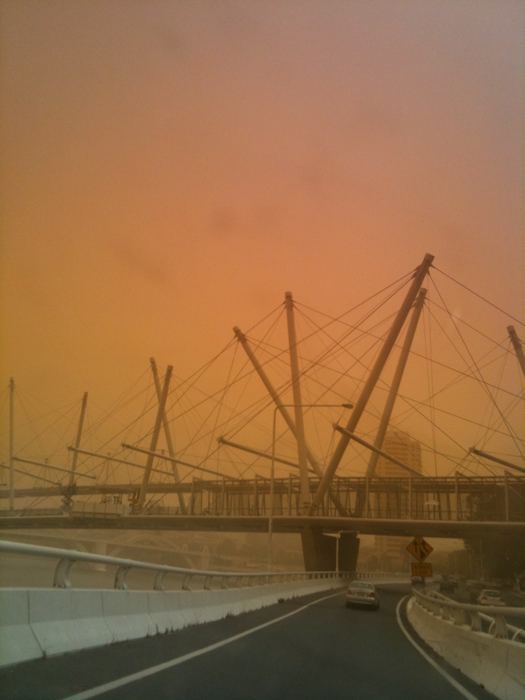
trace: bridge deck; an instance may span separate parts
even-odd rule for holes
[[[331,488],[332,499],[328,494],[315,513],[315,517],[338,518],[341,514],[334,502],[338,502],[353,524],[359,517],[363,522],[400,521],[442,522],[451,524],[480,522],[525,524],[525,477],[466,477],[376,478],[335,478]],[[246,479],[194,480],[188,483],[150,483],[148,491],[149,495],[164,494],[166,505],[147,504],[140,514],[143,518],[165,518],[182,521],[182,516],[191,516],[193,521],[214,519],[218,523],[241,518],[246,530],[263,529],[267,526],[255,525],[255,521],[267,522],[269,518],[293,518],[304,515],[301,509],[299,480],[294,477],[283,479]],[[71,505],[66,514],[77,519],[99,518],[103,516],[121,516],[127,523],[131,514],[139,515],[134,506],[139,486],[135,484],[115,484],[98,486],[75,486],[71,488],[31,488],[16,492],[19,498],[48,497],[50,506],[43,511],[20,507],[13,513],[0,510],[1,523],[15,515],[21,528],[24,521],[44,516],[60,516],[63,509],[60,497],[68,496]],[[320,480],[310,478],[311,495],[315,493]],[[101,502],[81,501],[82,497],[88,497],[99,494]],[[181,510],[177,494],[184,495],[185,514]],[[254,518],[254,527],[248,527],[248,518]]]

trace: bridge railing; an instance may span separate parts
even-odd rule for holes
[[[467,625],[474,632],[487,633],[497,638],[504,639],[525,643],[525,630],[508,622],[508,618],[523,619],[525,627],[525,608],[485,606],[457,602],[435,591],[425,593],[413,588],[413,595],[420,606],[435,616],[444,620],[452,621],[456,625]]]
[[[195,583],[205,590],[211,590],[213,586],[221,588],[322,579],[346,579],[352,577],[349,572],[322,571],[312,572],[260,572],[238,572],[191,569],[90,553],[67,549],[20,543],[2,540],[0,544],[0,552],[19,555],[43,557],[57,560],[53,581],[53,588],[71,588],[71,570],[74,564],[81,562],[106,565],[115,567],[115,574],[113,584],[114,589],[127,590],[128,586],[127,577],[131,569],[149,571],[154,575],[152,589],[158,591],[165,590],[165,578],[169,575],[178,577],[181,590],[192,590],[191,585]]]

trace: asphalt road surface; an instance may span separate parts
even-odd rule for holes
[[[344,607],[343,592],[319,594],[287,602],[252,613],[186,629],[175,633],[17,665],[0,671],[0,695],[3,700],[86,700],[92,696],[107,700],[282,700],[299,698],[303,700],[366,700],[370,699],[429,700],[454,700],[465,697],[486,700],[493,697],[456,672],[440,664],[466,691],[461,691],[435,669],[407,639],[399,624],[397,610],[407,591],[399,587],[382,589],[380,611]],[[398,610],[403,621],[402,604]]]

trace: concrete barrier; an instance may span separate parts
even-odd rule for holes
[[[188,591],[151,591],[60,589],[4,589],[0,591],[0,666],[52,655],[179,630],[188,626],[222,619],[228,615],[237,615],[271,605],[283,600],[342,587],[344,581],[334,578],[329,578],[227,589]]]
[[[180,591],[161,592],[156,591],[149,593],[148,600],[150,618],[156,629],[156,634],[162,634],[179,630],[190,624],[190,618],[186,613],[181,599],[184,592]]]
[[[148,603],[149,591],[103,590],[102,595],[102,615],[111,634],[111,642],[117,642],[146,637],[156,634],[157,628],[151,617]]]
[[[0,594],[0,610],[1,614],[0,637],[0,665],[6,665],[36,658],[42,655],[42,651],[30,625],[29,614],[29,594],[27,590],[13,589],[1,589]]]
[[[467,624],[457,624],[453,621],[444,619],[423,608],[412,597],[407,607],[407,617],[416,631],[435,651],[452,665],[502,700],[523,700],[525,696],[525,645],[511,640],[498,638],[488,633],[471,630]]]
[[[29,599],[29,623],[44,656],[53,655],[101,645],[112,641],[103,613],[101,591],[89,590],[30,589],[28,593]]]

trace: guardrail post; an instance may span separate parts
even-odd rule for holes
[[[181,590],[190,591],[191,591],[191,588],[189,587],[189,583],[192,577],[191,574],[188,574],[184,576],[181,587]]]
[[[482,619],[479,613],[474,611],[470,613],[470,626],[472,631],[476,631],[477,632],[482,631]]]
[[[494,615],[494,635],[496,638],[507,639],[508,635],[508,630],[506,622],[504,616],[498,615]]]
[[[127,576],[132,566],[119,566],[116,572],[114,582],[114,588],[121,590],[128,590],[127,580]]]
[[[71,582],[69,576],[71,567],[75,563],[74,559],[65,558],[59,560],[56,567],[54,575],[53,587],[64,588],[71,588]]]
[[[453,610],[454,622],[455,625],[463,625],[468,624],[468,615],[466,610],[460,608]]]
[[[161,571],[156,574],[154,581],[154,590],[159,591],[163,591],[165,590],[164,585],[164,578],[167,572]]]

